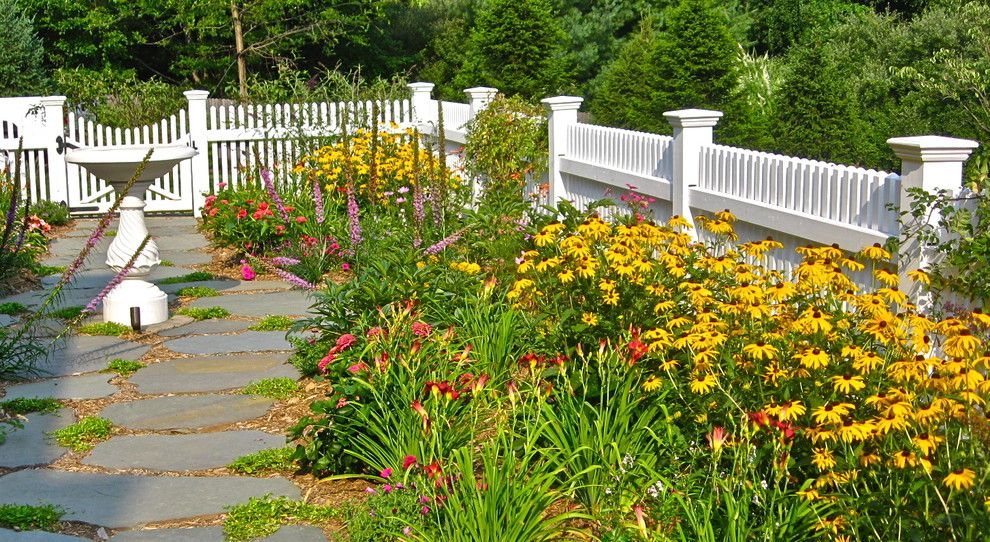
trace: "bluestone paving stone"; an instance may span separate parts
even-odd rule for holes
[[[169,261],[175,266],[187,266],[208,263],[212,261],[212,256],[204,252],[197,250],[178,250],[170,249],[162,252],[161,259]]]
[[[266,354],[240,354],[220,356],[201,356],[172,360],[154,364],[138,371],[130,378],[130,382],[136,385],[142,394],[184,393],[225,390],[243,387],[254,381],[269,378],[281,377],[298,378],[298,371],[292,366],[286,363],[289,357],[288,353],[270,353]]]
[[[183,233],[175,233],[165,234],[161,232],[150,231],[150,232],[160,249],[168,251],[185,251],[204,248],[209,245],[203,235],[197,232]]]
[[[223,527],[219,526],[212,527],[180,528],[141,530],[137,530],[120,532],[109,539],[113,542],[225,542]]]
[[[254,323],[247,321],[216,319],[206,319],[208,320],[195,321],[188,324],[161,331],[159,335],[170,337],[179,336],[209,334],[227,333],[232,332],[244,331]]]
[[[15,317],[5,314],[0,314],[0,327],[7,327],[13,324],[15,320]]]
[[[266,449],[285,447],[285,437],[252,430],[183,435],[140,435],[118,436],[97,445],[82,462],[86,464],[118,469],[139,468],[162,471],[186,471],[216,468],[225,466],[242,456]]]
[[[253,497],[269,494],[297,499],[301,497],[299,489],[284,478],[216,477],[173,477],[101,474],[40,469],[16,471],[3,477],[0,486],[0,503],[23,504],[51,503],[68,510],[63,519],[81,521],[110,528],[130,527],[145,523],[220,513],[226,506],[244,502]]]
[[[108,381],[115,375],[107,374],[93,374],[50,379],[7,387],[3,400],[9,400],[19,398],[45,398],[49,397],[57,399],[88,399],[106,397],[115,393],[119,390]]]
[[[190,306],[199,307],[221,306],[236,315],[262,317],[268,315],[306,315],[312,303],[309,293],[301,290],[291,290],[286,292],[230,294],[217,298],[206,298],[193,301]]]
[[[7,542],[79,542],[88,541],[88,539],[56,533],[52,533],[43,531],[21,531],[21,532],[5,529],[0,529],[0,541]]]
[[[171,329],[177,327],[185,325],[195,321],[195,319],[191,317],[182,315],[173,315],[170,319],[160,323],[144,327],[142,331],[146,333],[160,333]]]
[[[184,337],[167,341],[164,346],[176,352],[188,354],[208,354],[289,350],[293,347],[285,338],[285,331],[248,331],[235,335],[200,335]]]
[[[47,439],[47,433],[64,427],[75,422],[71,409],[61,409],[53,414],[41,414],[35,413],[26,415],[27,420],[23,422],[24,427],[19,429],[8,429],[6,440],[0,447],[0,467],[12,468],[26,466],[47,464],[62,456],[68,450]],[[7,478],[3,476],[0,487],[5,487]]]
[[[116,337],[96,336],[72,336],[57,342],[49,360],[38,362],[37,369],[51,376],[65,376],[77,373],[84,373],[97,371],[105,369],[108,361],[117,358],[136,361],[151,348],[147,345],[123,340]]]
[[[225,290],[225,292],[234,292],[260,290],[291,290],[292,286],[284,281],[278,280],[253,280],[251,281],[239,281],[239,284]]]
[[[275,401],[261,397],[240,395],[201,395],[199,396],[177,396],[146,399],[114,404],[107,407],[101,412],[101,416],[110,420],[115,424],[134,429],[164,430],[169,429],[195,429],[253,419],[263,415]]]

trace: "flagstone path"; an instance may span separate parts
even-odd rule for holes
[[[237,476],[220,469],[239,457],[265,449],[285,446],[285,436],[251,428],[251,422],[263,418],[276,401],[239,392],[251,382],[272,377],[298,377],[298,372],[287,362],[291,348],[283,332],[249,331],[249,325],[267,315],[304,316],[311,302],[306,293],[279,282],[220,279],[195,283],[161,285],[175,307],[175,292],[183,286],[206,286],[219,290],[219,296],[196,299],[189,306],[227,308],[230,318],[200,321],[178,315],[127,340],[112,337],[70,336],[54,346],[49,360],[40,367],[49,376],[24,383],[0,383],[1,400],[25,397],[53,397],[69,405],[53,414],[27,414],[23,429],[10,430],[0,452],[0,504],[54,504],[66,510],[63,519],[92,525],[98,541],[105,532],[113,542],[218,542],[224,539],[218,516],[227,506],[246,502],[250,497],[268,495],[301,499],[301,490],[289,478]],[[158,240],[162,258],[175,264],[156,268],[151,277],[153,282],[194,272],[193,266],[210,262],[205,239],[197,232],[193,218],[148,217],[149,229]],[[74,453],[51,442],[46,433],[75,422],[74,407],[113,421],[116,435],[85,454]],[[112,276],[103,263],[110,238],[102,240],[57,307],[87,305]],[[78,220],[74,229],[52,243],[46,265],[68,265],[86,241],[96,221]],[[79,542],[82,537],[40,532],[16,532],[0,528],[0,542]],[[321,529],[309,526],[286,526],[264,540],[303,542],[327,540]],[[100,372],[112,358],[140,361],[147,366],[127,378]],[[45,289],[0,299],[37,307],[58,277],[44,278]],[[215,525],[185,529],[166,526],[203,516]],[[58,322],[50,322],[50,335],[58,334]],[[17,324],[9,319],[0,324]]]

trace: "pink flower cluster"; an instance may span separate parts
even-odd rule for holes
[[[340,336],[337,340],[335,346],[330,349],[325,357],[319,362],[318,367],[321,372],[325,374],[327,366],[335,360],[338,354],[351,347],[357,342],[357,338],[352,334],[348,333]]]

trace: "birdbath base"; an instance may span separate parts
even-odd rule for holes
[[[103,299],[103,317],[105,322],[112,322],[132,327],[131,310],[134,306],[139,309],[140,325],[142,327],[168,321],[168,308],[167,295],[156,286],[146,281],[134,278],[124,280]]]

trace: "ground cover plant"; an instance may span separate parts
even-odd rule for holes
[[[258,452],[240,457],[227,466],[228,468],[237,472],[245,474],[266,474],[271,472],[295,470],[296,463],[292,459],[294,448],[287,447],[262,450]]]
[[[55,505],[45,504],[35,506],[31,505],[0,504],[0,528],[11,529],[17,531],[37,530],[48,531],[56,531],[64,511]]]
[[[97,322],[84,325],[79,327],[79,333],[90,335],[117,336],[118,337],[130,332],[132,330],[127,326],[113,322]]]
[[[242,394],[259,395],[278,400],[286,399],[290,397],[299,390],[299,384],[294,380],[287,377],[275,377],[252,382],[242,390]]]
[[[223,318],[230,315],[229,311],[221,307],[183,307],[176,312],[176,314],[192,317],[197,320],[202,320]]]
[[[93,416],[87,416],[75,423],[51,433],[51,437],[60,445],[71,449],[77,452],[86,452],[90,450],[98,443],[109,438],[113,430],[113,424],[108,420]]]
[[[103,372],[114,372],[121,376],[129,376],[141,368],[145,367],[144,363],[118,358],[108,361],[107,367]]]
[[[214,288],[199,286],[194,287],[184,287],[176,291],[176,294],[180,296],[193,297],[197,297],[195,298],[218,296],[219,292]]]

